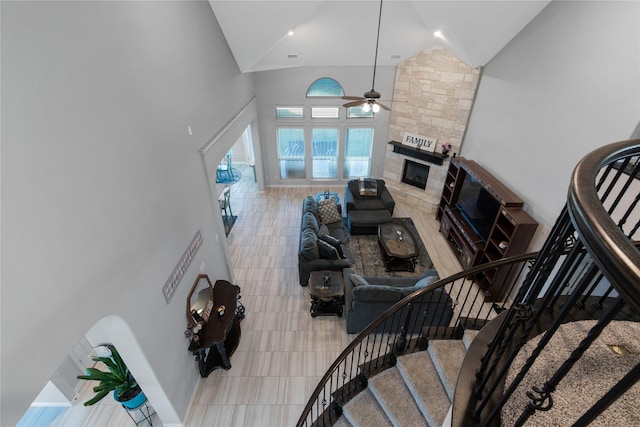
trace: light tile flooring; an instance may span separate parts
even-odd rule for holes
[[[355,335],[346,334],[345,320],[334,316],[311,318],[309,311],[309,289],[298,283],[297,257],[302,198],[323,191],[324,187],[271,188],[261,195],[253,182],[242,181],[232,187],[232,203],[234,215],[238,215],[238,220],[228,238],[229,248],[238,285],[242,288],[242,299],[248,314],[243,322],[241,342],[231,361],[233,366],[229,371],[214,371],[207,379],[202,379],[185,425],[191,427],[207,425],[224,426],[294,426],[308,399],[325,371]],[[412,218],[442,278],[461,270],[441,233],[432,213],[419,212],[415,208],[398,204],[393,216]],[[343,187],[330,187],[330,191],[343,195]]]
[[[324,187],[271,188],[259,194],[250,169],[242,167],[243,179],[231,187],[232,212],[239,217],[227,239],[235,275],[235,283],[242,288],[242,301],[246,308],[246,317],[242,323],[242,337],[238,348],[231,359],[232,370],[216,370],[200,382],[184,425],[188,427],[213,426],[294,426],[312,392],[325,371],[354,336],[346,334],[345,320],[334,316],[311,318],[309,313],[310,299],[308,289],[298,284],[297,256],[302,198],[323,191]],[[412,218],[441,278],[462,270],[439,231],[433,213],[420,211],[414,207],[397,203],[394,216]],[[124,426],[133,425],[119,405],[98,405],[90,417],[77,413],[74,405],[65,415],[66,422],[54,424],[61,426]],[[329,187],[331,191],[343,195],[343,187]]]

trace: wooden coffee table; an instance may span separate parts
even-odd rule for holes
[[[344,282],[342,272],[338,271],[315,271],[310,273],[309,284],[309,288],[311,299],[311,305],[310,312],[312,317],[323,315],[336,315],[341,318],[343,312],[344,292]]]
[[[386,271],[408,271],[413,272],[415,269],[417,258],[419,254],[419,247],[415,238],[411,232],[402,224],[391,222],[380,224],[378,228],[378,241],[385,261]]]

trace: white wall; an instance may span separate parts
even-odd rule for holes
[[[306,93],[310,85],[319,78],[328,77],[336,79],[342,86],[346,96],[361,96],[371,88],[373,67],[302,67],[255,73],[256,89],[260,126],[259,131],[267,185],[275,186],[282,185],[313,185],[312,180],[281,180],[276,145],[276,129],[275,106],[306,106],[304,124],[327,125],[328,121],[309,118],[311,106],[340,106],[341,122],[355,126],[374,126],[374,142],[371,165],[371,176],[382,177],[384,168],[384,159],[388,138],[389,113],[382,109],[374,119],[345,119],[345,109],[341,106],[348,101],[334,98],[322,98],[306,99]],[[386,100],[392,97],[395,74],[395,67],[377,67],[375,88],[382,96],[382,103],[390,106],[391,102]],[[296,126],[301,123],[297,120],[281,120],[279,124]],[[340,148],[344,147],[344,141],[340,140]]]
[[[248,103],[254,95],[252,77],[240,74],[207,2],[9,2],[1,2],[2,59],[2,299],[1,303],[2,369],[2,425],[14,425],[76,343],[102,318],[116,316],[134,335],[119,341],[136,343],[120,352],[136,366],[146,361],[149,371],[141,373],[142,388],[162,389],[170,404],[160,415],[171,414],[164,424],[179,423],[185,414],[198,378],[194,358],[186,351],[184,300],[203,260],[212,279],[230,279],[226,250],[216,239],[223,234],[219,213],[213,206],[199,149]],[[204,242],[170,304],[166,303],[161,289],[198,229]],[[225,138],[219,151],[227,151],[240,134]]]
[[[640,2],[553,1],[484,68],[461,155],[478,161],[525,199],[528,211],[539,221],[548,226],[554,222],[565,202],[571,172],[581,158],[595,148],[630,137],[640,118]]]

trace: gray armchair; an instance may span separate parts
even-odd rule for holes
[[[385,184],[385,181],[381,179],[375,179],[376,185],[376,191],[378,193],[374,196],[360,194],[360,179],[349,180],[345,189],[344,204],[346,210],[346,214],[353,210],[375,210],[386,209],[392,216],[395,206],[395,202]]]
[[[385,184],[385,180],[369,178],[370,179],[362,179],[350,180],[345,188],[344,203],[349,229],[352,234],[373,234],[377,233],[378,225],[392,220],[392,216],[395,206],[395,202]],[[361,192],[361,184],[368,184],[369,188],[376,191],[368,192]]]

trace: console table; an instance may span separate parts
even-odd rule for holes
[[[339,193],[333,192],[325,191],[316,194],[315,199],[316,202],[319,202],[323,200],[328,199],[332,197],[335,199],[336,204],[340,205],[340,198],[338,194]]]
[[[230,369],[231,365],[229,359],[237,348],[241,335],[240,323],[244,316],[244,307],[239,303],[240,293],[240,287],[232,284],[225,280],[217,280],[213,288],[214,310],[200,332],[200,338],[198,342],[191,342],[188,349],[195,355],[201,377],[206,377],[214,370],[219,368]],[[217,311],[217,308],[222,306],[226,308],[221,312]]]

